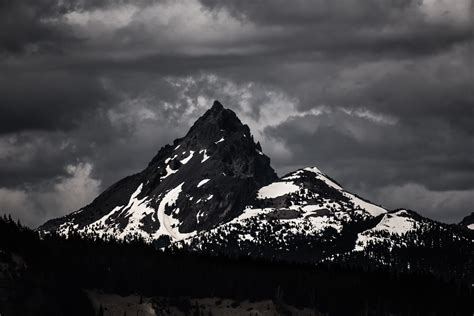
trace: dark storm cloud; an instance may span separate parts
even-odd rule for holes
[[[293,168],[311,165],[316,165],[343,184],[347,188],[362,193],[364,197],[393,208],[403,207],[416,209],[437,219],[454,221],[465,215],[465,210],[471,208],[474,177],[474,142],[472,136],[460,135],[458,131],[451,129],[442,122],[425,122],[426,126],[412,126],[403,123],[389,124],[371,121],[363,117],[359,117],[342,112],[292,119],[277,127],[267,128],[266,133],[271,137],[275,137],[284,143],[298,160],[299,164]],[[465,197],[457,202],[455,196],[451,202],[444,206],[437,205],[434,198],[429,204],[429,197],[433,196],[447,200],[456,194],[449,191],[470,192],[471,200]],[[406,199],[408,193],[414,193],[419,201]],[[389,193],[385,188],[389,184],[395,194],[388,199]]]
[[[39,51],[48,50],[55,52],[59,52],[63,46],[69,43],[80,39],[73,35],[71,29],[59,19],[63,14],[76,10],[83,10],[106,5],[108,1],[84,1],[76,0],[68,1],[46,0],[24,0],[20,1],[10,0],[2,0],[0,3],[0,53],[8,54],[29,53],[34,53]]]
[[[63,15],[72,12],[81,12],[96,9],[112,7],[132,3],[139,5],[145,5],[152,2],[148,0],[70,0],[66,1],[50,0],[24,0],[20,1],[10,0],[0,0],[0,49],[4,52],[13,53],[13,54],[27,51],[33,48],[32,46],[37,45],[36,50],[42,46],[53,48],[58,45],[71,41],[80,40],[72,34],[72,29],[63,21]]]
[[[314,1],[302,0],[293,1],[290,6],[287,1],[282,0],[272,1],[250,1],[238,0],[230,1],[200,0],[203,4],[211,9],[226,9],[238,18],[251,20],[260,24],[281,25],[289,26],[297,24],[304,25],[318,24],[325,21],[332,20],[338,23],[343,22],[349,24],[358,23],[359,25],[372,23],[383,24],[393,17],[394,14],[403,13],[403,10],[420,3],[420,1],[406,0],[395,0],[382,2],[373,0],[365,1],[338,1],[318,0]]]
[[[269,136],[281,139],[301,161],[303,165],[309,165],[317,161],[326,168],[333,169],[332,173],[344,173],[339,176],[346,178],[344,182],[357,185],[359,180],[371,187],[377,187],[388,183],[399,185],[408,182],[423,182],[430,190],[455,190],[472,189],[474,180],[474,140],[445,125],[443,121],[435,122],[423,122],[424,126],[412,126],[403,122],[393,123],[374,122],[366,118],[338,111],[315,116],[308,116],[287,121],[276,127],[267,128],[266,132]],[[290,132],[283,135],[282,130]]]
[[[89,111],[110,102],[112,97],[107,93],[99,79],[80,73],[56,72],[45,69],[40,72],[17,73],[0,76],[0,120],[0,133],[6,133],[25,130],[66,130],[75,128]]]
[[[472,39],[473,31],[469,23],[462,24],[430,21],[419,8],[423,2],[419,0],[365,1],[331,1],[325,0],[309,1],[305,0],[295,1],[290,5],[285,1],[226,1],[202,0],[201,2],[212,11],[225,10],[241,20],[255,23],[264,27],[273,27],[278,30],[277,34],[263,41],[269,48],[289,51],[293,53],[316,52],[327,54],[326,57],[343,56],[349,56],[353,54],[370,54],[369,58],[381,57],[387,54],[414,57],[431,53],[448,48],[453,45],[468,42]],[[449,11],[442,13],[448,15]]]
[[[55,18],[59,13],[59,7],[57,1],[44,0],[36,1],[22,1],[2,0],[0,3],[0,53],[22,53],[28,50],[33,50],[48,47],[53,47],[60,43],[72,40],[67,30],[58,27],[50,22],[46,22],[47,19]]]
[[[407,0],[367,1],[288,1],[114,1],[0,0],[0,208],[7,208],[32,225],[73,210],[118,179],[141,169],[161,146],[184,134],[194,120],[216,99],[237,111],[244,121],[250,124],[280,173],[306,165],[317,165],[350,189],[390,207],[410,207],[441,220],[454,221],[467,211],[474,196],[474,124],[472,24],[468,11],[473,9],[468,0],[455,2]],[[66,188],[76,189],[79,200],[65,193]],[[79,190],[88,185],[92,190]]]

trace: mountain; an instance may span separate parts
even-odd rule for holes
[[[64,236],[73,234],[102,239],[111,238],[128,241],[139,238],[160,248],[230,256],[248,256],[268,259],[311,263],[328,261],[397,267],[401,269],[411,269],[416,266],[424,271],[448,272],[458,277],[472,277],[473,238],[471,232],[459,226],[440,223],[424,217],[411,210],[388,210],[347,191],[333,179],[315,167],[302,168],[278,178],[259,144],[254,141],[248,126],[243,124],[233,112],[215,101],[212,107],[198,119],[185,136],[162,148],[143,171],[123,179],[109,187],[90,204],[67,216],[49,221],[38,229],[43,234],[54,232]]]
[[[171,242],[192,236],[201,231],[209,230],[238,216],[260,187],[269,184],[278,177],[270,165],[270,159],[262,153],[261,145],[255,143],[247,125],[242,124],[234,112],[225,108],[216,100],[212,107],[196,121],[185,137],[175,140],[172,145],[166,145],[161,149],[142,172],[125,178],[112,185],[87,206],[67,216],[49,221],[40,227],[39,231],[54,231],[66,236],[72,231],[102,237],[110,236],[120,239],[132,239],[138,237],[163,247]]]
[[[466,227],[471,230],[474,230],[474,212],[471,212],[471,214],[465,217],[459,224],[460,225]]]

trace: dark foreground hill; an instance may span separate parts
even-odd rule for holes
[[[0,314],[7,315],[106,315],[113,310],[123,315],[127,311],[151,312],[157,315],[171,314],[194,315],[205,315],[222,309],[244,315],[251,315],[261,309],[271,314],[352,315],[472,315],[474,298],[470,285],[453,279],[436,276],[429,272],[416,269],[406,270],[381,268],[370,264],[356,264],[344,260],[314,264],[283,263],[241,256],[235,257],[199,255],[185,251],[158,251],[151,246],[141,242],[125,242],[100,239],[88,240],[73,234],[66,239],[52,233],[41,240],[37,233],[21,226],[8,219],[0,219]]]

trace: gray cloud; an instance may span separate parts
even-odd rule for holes
[[[82,73],[68,73],[64,71],[51,71],[43,68],[40,72],[26,73],[4,73],[0,78],[0,116],[0,133],[5,133],[26,130],[66,130],[76,128],[89,112],[109,103],[113,97],[107,93],[99,79]]]
[[[79,164],[66,166],[65,170],[68,176],[66,177],[57,177],[48,181],[43,181],[32,186],[28,186],[21,189],[12,189],[0,188],[0,214],[9,213],[16,218],[20,218],[24,224],[33,226],[34,227],[43,222],[45,218],[54,218],[76,210],[87,204],[99,193],[100,181],[91,177],[91,165],[86,163],[77,163]]]
[[[316,165],[353,191],[390,207],[407,207],[443,221],[456,221],[468,213],[474,190],[474,128],[472,122],[474,116],[473,63],[472,1],[397,0],[389,1],[294,1],[291,6],[281,1],[101,1],[0,1],[0,208],[32,225],[73,210],[118,179],[143,168],[160,147],[185,133],[194,120],[216,99],[235,110],[244,122],[248,123],[281,174],[304,165]],[[93,189],[73,199],[62,187],[81,192],[80,183],[88,183]]]

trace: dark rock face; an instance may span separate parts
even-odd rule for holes
[[[163,235],[171,235],[172,240],[176,235],[210,229],[237,216],[252,199],[259,188],[277,179],[276,174],[270,165],[270,159],[262,153],[260,145],[255,143],[247,125],[242,124],[234,112],[224,107],[216,100],[211,109],[195,122],[185,137],[175,140],[173,145],[164,145],[142,172],[122,179],[110,187],[95,199],[91,204],[76,212],[62,218],[49,221],[39,228],[41,230],[66,232],[71,230],[84,230],[94,233],[103,231],[110,234],[119,235],[125,232],[129,235],[136,234],[154,239]],[[169,221],[167,229],[161,228],[165,217]],[[160,205],[164,214],[160,214]],[[155,234],[160,229],[160,235]],[[138,231],[145,231],[145,235]]]

